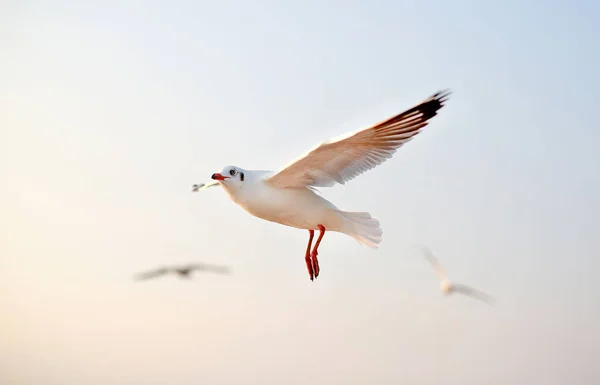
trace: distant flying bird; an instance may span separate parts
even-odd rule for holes
[[[137,280],[144,280],[154,278],[171,273],[176,274],[181,278],[189,279],[192,272],[195,271],[203,271],[221,274],[227,274],[231,271],[226,266],[222,266],[201,263],[197,264],[191,264],[180,266],[161,267],[153,270],[137,274],[136,276]]]
[[[230,199],[252,215],[265,220],[309,231],[309,239],[305,254],[306,266],[311,280],[319,276],[318,249],[326,230],[343,233],[374,249],[382,240],[382,232],[377,219],[372,218],[368,212],[349,212],[340,210],[333,204],[316,193],[315,187],[330,187],[338,183],[342,185],[359,175],[379,165],[393,156],[396,151],[420,132],[444,105],[450,95],[450,91],[441,91],[413,107],[373,126],[321,143],[301,157],[277,172],[258,170],[248,170],[234,166],[227,166],[217,173],[212,174],[211,178],[222,186]],[[211,187],[215,182],[194,186],[193,191]],[[319,230],[319,235],[311,252],[315,230]],[[228,145],[225,137],[223,146]]]
[[[219,182],[215,180],[211,182],[199,184],[194,184],[192,187],[192,192],[197,192],[204,189],[215,186],[219,185]]]
[[[423,247],[422,250],[426,258],[438,274],[440,281],[440,290],[445,296],[456,292],[487,303],[491,305],[494,303],[494,299],[487,294],[465,285],[450,282],[445,271],[442,267],[438,260],[429,249]]]

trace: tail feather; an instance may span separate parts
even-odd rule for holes
[[[382,240],[383,231],[381,230],[379,221],[366,212],[350,212],[338,211],[347,221],[347,228],[343,232],[357,240],[360,244],[364,244],[375,249]]]

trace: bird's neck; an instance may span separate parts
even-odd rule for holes
[[[239,204],[243,204],[249,200],[251,200],[254,195],[257,188],[263,182],[252,175],[252,178],[248,177],[246,179],[241,185],[228,187],[226,185],[224,189],[228,195],[231,200]]]
[[[239,203],[240,199],[243,194],[242,192],[243,188],[236,187],[234,188],[227,186],[223,185],[224,189],[224,190],[231,200],[237,203]]]

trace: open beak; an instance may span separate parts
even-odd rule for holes
[[[228,178],[230,178],[222,175],[223,174],[218,173],[214,173],[213,175],[212,173],[211,179],[215,180],[222,181]]]

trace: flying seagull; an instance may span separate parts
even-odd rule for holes
[[[341,232],[374,249],[382,240],[382,231],[378,220],[371,217],[368,212],[349,212],[340,210],[333,204],[316,193],[316,187],[331,187],[337,183],[343,185],[357,176],[379,165],[393,156],[396,151],[420,132],[445,104],[451,92],[445,90],[437,93],[415,106],[373,126],[323,142],[298,159],[278,171],[250,170],[235,166],[226,166],[219,172],[212,174],[210,183],[194,186],[194,191],[220,184],[231,199],[250,214],[262,219],[292,227],[308,230],[309,238],[305,254],[305,261],[311,281],[319,275],[318,248],[326,231]],[[311,252],[312,240],[317,229],[320,233]]]
[[[438,260],[428,248],[423,247],[422,249],[425,257],[429,262],[437,273],[440,280],[440,291],[445,295],[456,293],[462,294],[487,303],[491,305],[494,303],[494,299],[487,294],[465,285],[449,282],[446,272],[441,265]]]
[[[152,270],[137,274],[136,276],[137,280],[144,280],[154,278],[171,273],[176,274],[181,278],[190,279],[192,271],[203,271],[221,274],[228,274],[230,271],[228,267],[201,263],[192,264],[177,266],[165,266]]]

